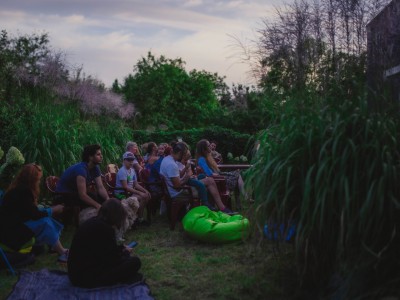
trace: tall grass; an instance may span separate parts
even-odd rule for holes
[[[366,100],[349,101],[342,105],[326,108],[317,112],[311,110],[296,114],[284,114],[277,125],[267,129],[260,137],[262,141],[257,160],[247,178],[255,188],[259,213],[258,222],[284,222],[293,217],[298,225],[295,245],[300,278],[305,288],[314,289],[319,296],[333,293],[341,299],[350,298],[371,298],[387,295],[393,295],[400,284],[400,231],[400,189],[398,185],[400,177],[399,132],[399,120],[380,114],[372,114],[367,111]]]
[[[27,107],[25,117],[16,120],[15,133],[12,141],[15,146],[19,148],[24,155],[27,162],[36,162],[40,164],[44,167],[45,175],[55,175],[59,176],[67,167],[81,160],[81,153],[85,145],[96,143],[101,145],[104,158],[103,165],[110,163],[120,162],[126,142],[132,138],[132,131],[128,128],[123,120],[119,119],[115,120],[106,116],[87,119],[82,116],[75,104],[58,104],[54,103],[48,104],[41,102],[32,103]]]

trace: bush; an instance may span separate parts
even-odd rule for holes
[[[124,151],[125,145],[132,135],[132,131],[127,127],[125,121],[103,117],[96,119],[92,117],[89,119],[82,117],[77,106],[72,104],[47,105],[39,104],[29,106],[30,116],[17,120],[12,142],[19,147],[25,156],[27,162],[35,162],[43,166],[45,176],[52,175],[59,176],[69,166],[81,160],[81,153],[85,145],[97,143],[101,145],[104,158],[104,164],[119,162]]]
[[[271,221],[284,222],[293,216],[298,224],[296,244],[297,260],[301,271],[300,275],[304,287],[323,293],[329,281],[336,277],[341,278],[337,283],[338,295],[341,299],[359,296],[377,298],[391,294],[400,283],[400,264],[397,258],[400,248],[400,211],[399,207],[400,190],[398,183],[400,177],[399,144],[399,120],[383,115],[367,113],[366,100],[356,104],[349,101],[340,107],[327,109],[321,112],[310,112],[282,117],[280,124],[265,131],[261,139],[261,146],[258,155],[259,160],[248,174],[250,183],[256,189],[256,199],[261,213],[259,222]]]
[[[190,146],[194,157],[196,144],[199,140],[203,139],[214,140],[218,142],[218,151],[222,154],[225,160],[228,153],[232,153],[236,156],[242,155],[243,153],[247,153],[249,148],[251,148],[253,140],[252,136],[248,134],[242,134],[226,128],[218,127],[214,126],[200,129],[178,130],[174,131],[156,131],[152,132],[143,130],[137,130],[133,131],[133,139],[140,144],[142,144],[151,141],[158,143],[165,142],[169,143],[169,142],[180,138]]]
[[[7,188],[9,184],[10,184],[22,165],[24,164],[25,160],[21,152],[15,147],[10,147],[6,155],[6,159],[4,163],[0,166],[0,188],[5,189]],[[0,147],[0,161],[4,153]]]

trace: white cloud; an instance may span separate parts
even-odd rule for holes
[[[265,4],[264,0],[234,1],[194,0],[179,1],[175,0],[159,1],[158,6],[143,0],[129,1],[80,1],[68,6],[69,1],[47,1],[35,2],[35,6],[21,0],[17,0],[7,3],[8,7],[0,11],[0,28],[12,33],[30,34],[34,32],[49,32],[52,47],[66,52],[68,58],[73,65],[83,65],[86,73],[96,76],[110,86],[115,77],[121,79],[132,72],[133,66],[141,56],[145,56],[149,50],[158,55],[162,54],[171,58],[180,57],[187,62],[187,69],[201,69],[227,76],[226,83],[246,81],[247,66],[236,64],[234,59],[229,59],[233,52],[229,47],[233,40],[227,35],[245,36],[249,38],[260,19],[273,11],[272,6]],[[28,4],[32,6],[25,9]],[[58,8],[62,3],[63,7]]]

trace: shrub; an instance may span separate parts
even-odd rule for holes
[[[4,189],[9,185],[20,168],[23,164],[24,164],[25,160],[21,152],[15,147],[11,147],[8,151],[6,155],[6,161],[1,165],[0,170],[0,187]],[[2,156],[4,152],[0,155],[0,160]],[[2,152],[1,148],[0,147],[0,152]]]
[[[400,251],[400,211],[399,207],[400,189],[397,184],[400,177],[399,144],[399,120],[383,115],[367,113],[366,100],[356,104],[349,101],[339,107],[331,107],[320,112],[310,112],[282,117],[280,124],[265,131],[261,139],[261,146],[257,155],[259,159],[248,174],[249,183],[255,187],[259,212],[258,221],[262,223],[266,220],[284,222],[293,217],[298,223],[296,243],[297,261],[303,286],[322,293],[330,280],[336,277],[342,280],[336,280],[339,298],[369,297],[376,298],[391,294],[400,283],[400,265],[397,255]]]
[[[195,147],[197,142],[202,139],[214,140],[218,142],[218,150],[223,156],[225,160],[227,153],[232,153],[237,156],[247,152],[253,140],[252,136],[248,134],[239,133],[229,129],[215,126],[214,127],[210,127],[198,129],[180,130],[172,131],[155,131],[153,132],[141,130],[137,130],[133,131],[133,139],[140,144],[142,144],[151,141],[158,143],[164,142],[168,142],[175,140],[179,137],[191,147],[193,157],[194,155]]]
[[[81,154],[82,150],[85,145],[97,143],[101,145],[104,158],[104,164],[119,162],[123,153],[125,144],[132,135],[131,131],[122,120],[115,120],[105,117],[87,119],[80,114],[78,108],[74,105],[70,104],[38,105],[30,106],[30,116],[16,121],[17,125],[13,136],[13,143],[19,147],[24,154],[28,162],[36,162],[43,166],[45,176],[50,175],[55,175],[59,176],[67,167],[81,160]]]

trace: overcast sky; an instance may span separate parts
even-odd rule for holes
[[[261,26],[261,19],[273,14],[274,8],[280,3],[276,0],[138,0],[0,0],[0,29],[5,29],[10,35],[49,32],[50,42],[54,49],[64,51],[67,55],[67,60],[74,65],[82,65],[86,74],[94,76],[110,86],[115,78],[121,80],[133,71],[133,65],[150,50],[157,55],[162,54],[169,58],[181,57],[187,63],[186,68],[217,72],[222,76],[226,76],[228,85],[232,83],[251,83],[246,74],[248,67],[235,59],[232,35],[242,39],[254,37],[254,31]]]

